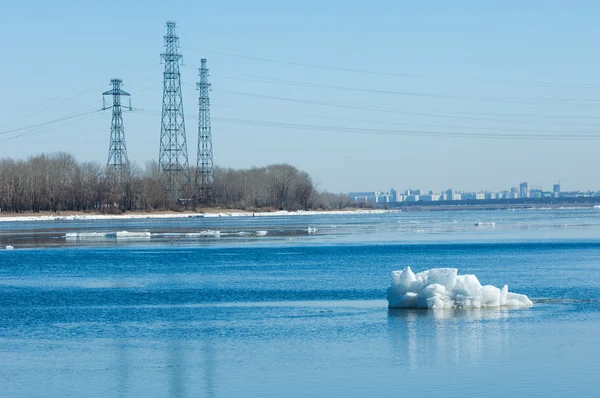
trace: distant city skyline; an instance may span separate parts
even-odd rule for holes
[[[200,58],[207,58],[210,66],[212,131],[215,166],[241,168],[286,162],[308,172],[323,190],[345,193],[359,187],[372,191],[398,180],[405,186],[455,187],[466,191],[482,190],[497,191],[524,179],[546,187],[561,179],[564,189],[600,189],[598,177],[600,141],[598,107],[600,53],[593,51],[600,36],[600,3],[592,1],[569,2],[410,2],[306,1],[301,4],[275,1],[237,2],[149,1],[143,4],[110,0],[100,3],[35,0],[3,4],[4,51],[13,61],[0,64],[4,96],[0,97],[0,157],[26,158],[44,152],[67,151],[80,161],[107,162],[111,113],[92,113],[102,107],[102,94],[111,78],[123,79],[123,89],[132,95],[134,111],[123,114],[129,160],[139,164],[158,159],[163,66],[159,64],[167,19],[177,23],[184,63],[181,70],[188,152],[195,154],[198,112],[196,84]],[[110,30],[107,21],[121,28]]]
[[[561,187],[560,183],[553,184],[550,190],[546,190],[541,187],[530,187],[529,182],[522,182],[515,186],[497,192],[491,191],[467,191],[455,190],[451,188],[438,191],[433,190],[415,189],[410,189],[398,190],[393,188],[387,191],[350,191],[347,194],[351,202],[356,203],[380,203],[403,202],[422,202],[457,200],[483,200],[506,199],[523,199],[530,198],[534,199],[549,198],[569,198],[581,196],[600,196],[600,191],[594,190],[585,190],[563,191]]]

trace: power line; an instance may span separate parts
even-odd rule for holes
[[[489,138],[512,139],[528,139],[533,140],[537,139],[548,140],[595,140],[600,139],[600,133],[572,132],[555,132],[540,130],[532,130],[531,132],[516,130],[512,133],[486,133],[482,132],[476,133],[453,132],[418,130],[380,129],[347,127],[343,126],[331,126],[308,124],[277,122],[261,120],[213,117],[212,120],[219,123],[251,126],[258,127],[268,127],[284,129],[305,130],[350,133],[385,135],[412,136],[454,138]],[[150,110],[134,109],[137,113],[155,116],[159,112]],[[432,126],[430,127],[467,129],[469,127],[447,126]],[[541,134],[531,134],[536,131]],[[511,131],[508,129],[501,131]]]
[[[360,119],[341,117],[324,116],[309,114],[304,114],[266,110],[260,110],[227,106],[220,105],[218,108],[226,108],[244,111],[264,113],[287,116],[293,116],[305,118],[312,118],[328,120],[344,121],[348,122],[372,124],[395,125],[428,127],[439,128],[451,128],[472,130],[495,131],[528,132],[550,132],[549,130],[545,129],[502,128],[496,127],[468,126],[447,125],[415,123],[410,122],[387,121],[368,119]],[[564,130],[552,130],[551,132],[558,133],[584,133],[580,131]],[[597,127],[597,125],[575,125],[578,126],[582,126]]]
[[[377,108],[351,105],[311,100],[274,96],[220,89],[216,91],[237,95],[272,100],[291,102],[298,103],[355,110],[368,111],[396,114],[442,118],[450,119],[467,120],[485,121],[505,123],[518,123],[535,124],[540,123],[535,121],[516,120],[485,118],[454,115],[448,115],[436,113],[431,113],[409,110],[382,108]]]
[[[570,135],[546,134],[515,134],[505,133],[501,134],[497,133],[490,134],[478,133],[444,132],[436,131],[406,130],[391,130],[379,129],[357,128],[338,126],[328,126],[273,122],[242,119],[220,118],[213,118],[214,121],[221,123],[252,126],[300,130],[324,131],[333,132],[382,135],[412,136],[431,137],[454,138],[469,138],[520,139],[563,140],[595,140],[600,139],[600,134],[574,134]]]
[[[98,113],[90,117],[90,115],[75,120],[71,119],[67,122],[63,122],[60,124],[53,126],[39,126],[33,130],[12,136],[4,138],[5,139],[0,139],[0,142],[6,142],[15,139],[31,136],[36,136],[68,125],[75,121],[91,120],[95,120],[100,118],[103,116],[100,111],[96,111]]]
[[[561,102],[575,104],[575,103],[600,104],[600,100],[596,99],[549,98],[530,98],[508,97],[464,97],[453,95],[449,95],[430,93],[425,93],[402,91],[382,90],[326,84],[271,78],[258,76],[236,77],[220,75],[214,77],[236,80],[259,82],[271,84],[281,84],[314,88],[322,88],[346,91],[363,92],[398,96],[421,97],[425,98],[442,99],[469,101],[478,101],[497,102],[524,103],[541,102],[553,104]]]
[[[0,131],[0,135],[3,135],[21,131],[25,131],[32,128],[46,126],[52,124],[57,123],[68,120],[77,118],[83,116],[94,114],[103,111],[97,109],[93,111],[82,112],[65,116],[60,118],[55,119],[48,121],[13,129],[8,130]]]
[[[484,79],[458,78],[407,73],[379,71],[332,66],[280,60],[268,58],[256,57],[230,53],[204,50],[201,52],[223,56],[256,61],[317,69],[355,73],[399,77],[406,77],[415,79],[432,80],[441,80],[482,84],[511,85],[524,85],[542,87],[556,87],[569,88],[596,89],[600,88],[600,84],[556,83],[558,82],[498,80],[490,79]]]
[[[427,127],[447,129],[476,130],[481,131],[502,131],[518,133],[545,133],[568,134],[578,134],[582,135],[589,134],[595,134],[586,131],[568,130],[531,129],[523,128],[508,128],[494,127],[472,126],[449,125],[416,123],[408,122],[387,121],[363,119],[347,118],[324,116],[265,110],[259,110],[226,106],[218,106],[221,108],[227,108],[245,111],[266,113],[273,114],[306,118],[312,118],[328,120],[343,121],[357,123],[373,124],[396,125],[410,126]],[[134,108],[134,112],[144,115],[156,116],[160,115],[160,111]],[[217,120],[224,120],[222,119],[214,119]]]

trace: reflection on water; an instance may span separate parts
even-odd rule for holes
[[[170,339],[167,345],[169,376],[169,396],[174,397],[186,397],[185,388],[186,382],[185,378],[186,362],[186,358],[184,346],[184,342],[178,339]]]
[[[217,369],[217,363],[215,355],[215,349],[213,345],[214,343],[210,337],[208,333],[204,339],[202,344],[203,362],[202,367],[203,365],[204,373],[203,371],[205,390],[205,396],[211,398],[216,396],[215,389],[215,376]]]
[[[146,351],[134,341],[123,337],[116,338],[113,343],[113,347],[115,358],[114,367],[110,367],[105,370],[115,374],[108,380],[114,380],[114,386],[119,397],[137,396],[135,388],[139,389],[144,377],[140,377],[140,373],[154,372],[158,375],[164,374],[166,384],[153,380],[146,381],[159,396],[183,397],[196,395],[188,391],[187,386],[196,385],[202,391],[201,395],[210,398],[216,396],[216,374],[218,370],[215,344],[209,332],[202,335],[201,340],[190,340],[178,338],[170,338],[159,346],[151,349],[148,358],[135,358]],[[127,332],[124,326],[119,324],[114,328],[118,336],[126,336]],[[161,356],[165,361],[158,360]]]
[[[475,362],[483,359],[483,352],[487,355],[497,353],[501,354],[507,347],[509,339],[509,318],[513,312],[508,310],[488,309],[446,310],[422,310],[388,309],[388,330],[390,349],[394,354],[393,359],[394,363],[399,366],[406,365],[412,370],[442,362],[451,363],[458,365],[464,360]],[[528,311],[526,310],[511,310],[514,311]]]

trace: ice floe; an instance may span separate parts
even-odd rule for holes
[[[84,240],[107,239],[148,239],[152,236],[150,232],[139,232],[119,231],[114,232],[90,232],[68,233],[65,234],[65,238],[68,240]]]
[[[449,309],[492,308],[516,308],[533,306],[531,300],[525,295],[508,292],[508,286],[504,285],[502,289],[489,285],[482,286],[475,275],[458,275],[457,268],[436,268],[414,274],[410,267],[406,267],[403,271],[392,271],[393,281],[387,292],[388,306],[392,308],[416,308]]]

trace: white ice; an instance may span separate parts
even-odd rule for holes
[[[66,233],[64,237],[68,240],[78,240],[101,239],[115,238],[118,239],[147,239],[151,237],[151,232],[138,232],[120,231],[115,232],[93,232],[71,233]]]
[[[186,218],[196,218],[201,217],[205,218],[224,217],[258,217],[281,216],[340,215],[384,214],[385,213],[400,213],[402,210],[364,209],[356,209],[358,210],[330,211],[289,211],[259,212],[231,212],[209,213],[169,213],[143,214],[129,213],[121,215],[106,215],[90,214],[62,216],[56,215],[34,216],[6,216],[0,217],[0,222],[16,222],[55,221],[105,220],[142,219],[163,219]]]
[[[9,245],[7,245],[5,249],[8,250],[12,250],[15,248],[13,246]]]
[[[392,271],[393,281],[387,292],[388,308],[420,308],[443,309],[494,308],[515,308],[532,306],[533,304],[526,295],[507,292],[509,287],[505,284],[502,289],[489,285],[482,286],[475,275],[458,275],[457,268],[435,268],[414,274],[410,267],[406,267],[403,271]]]

